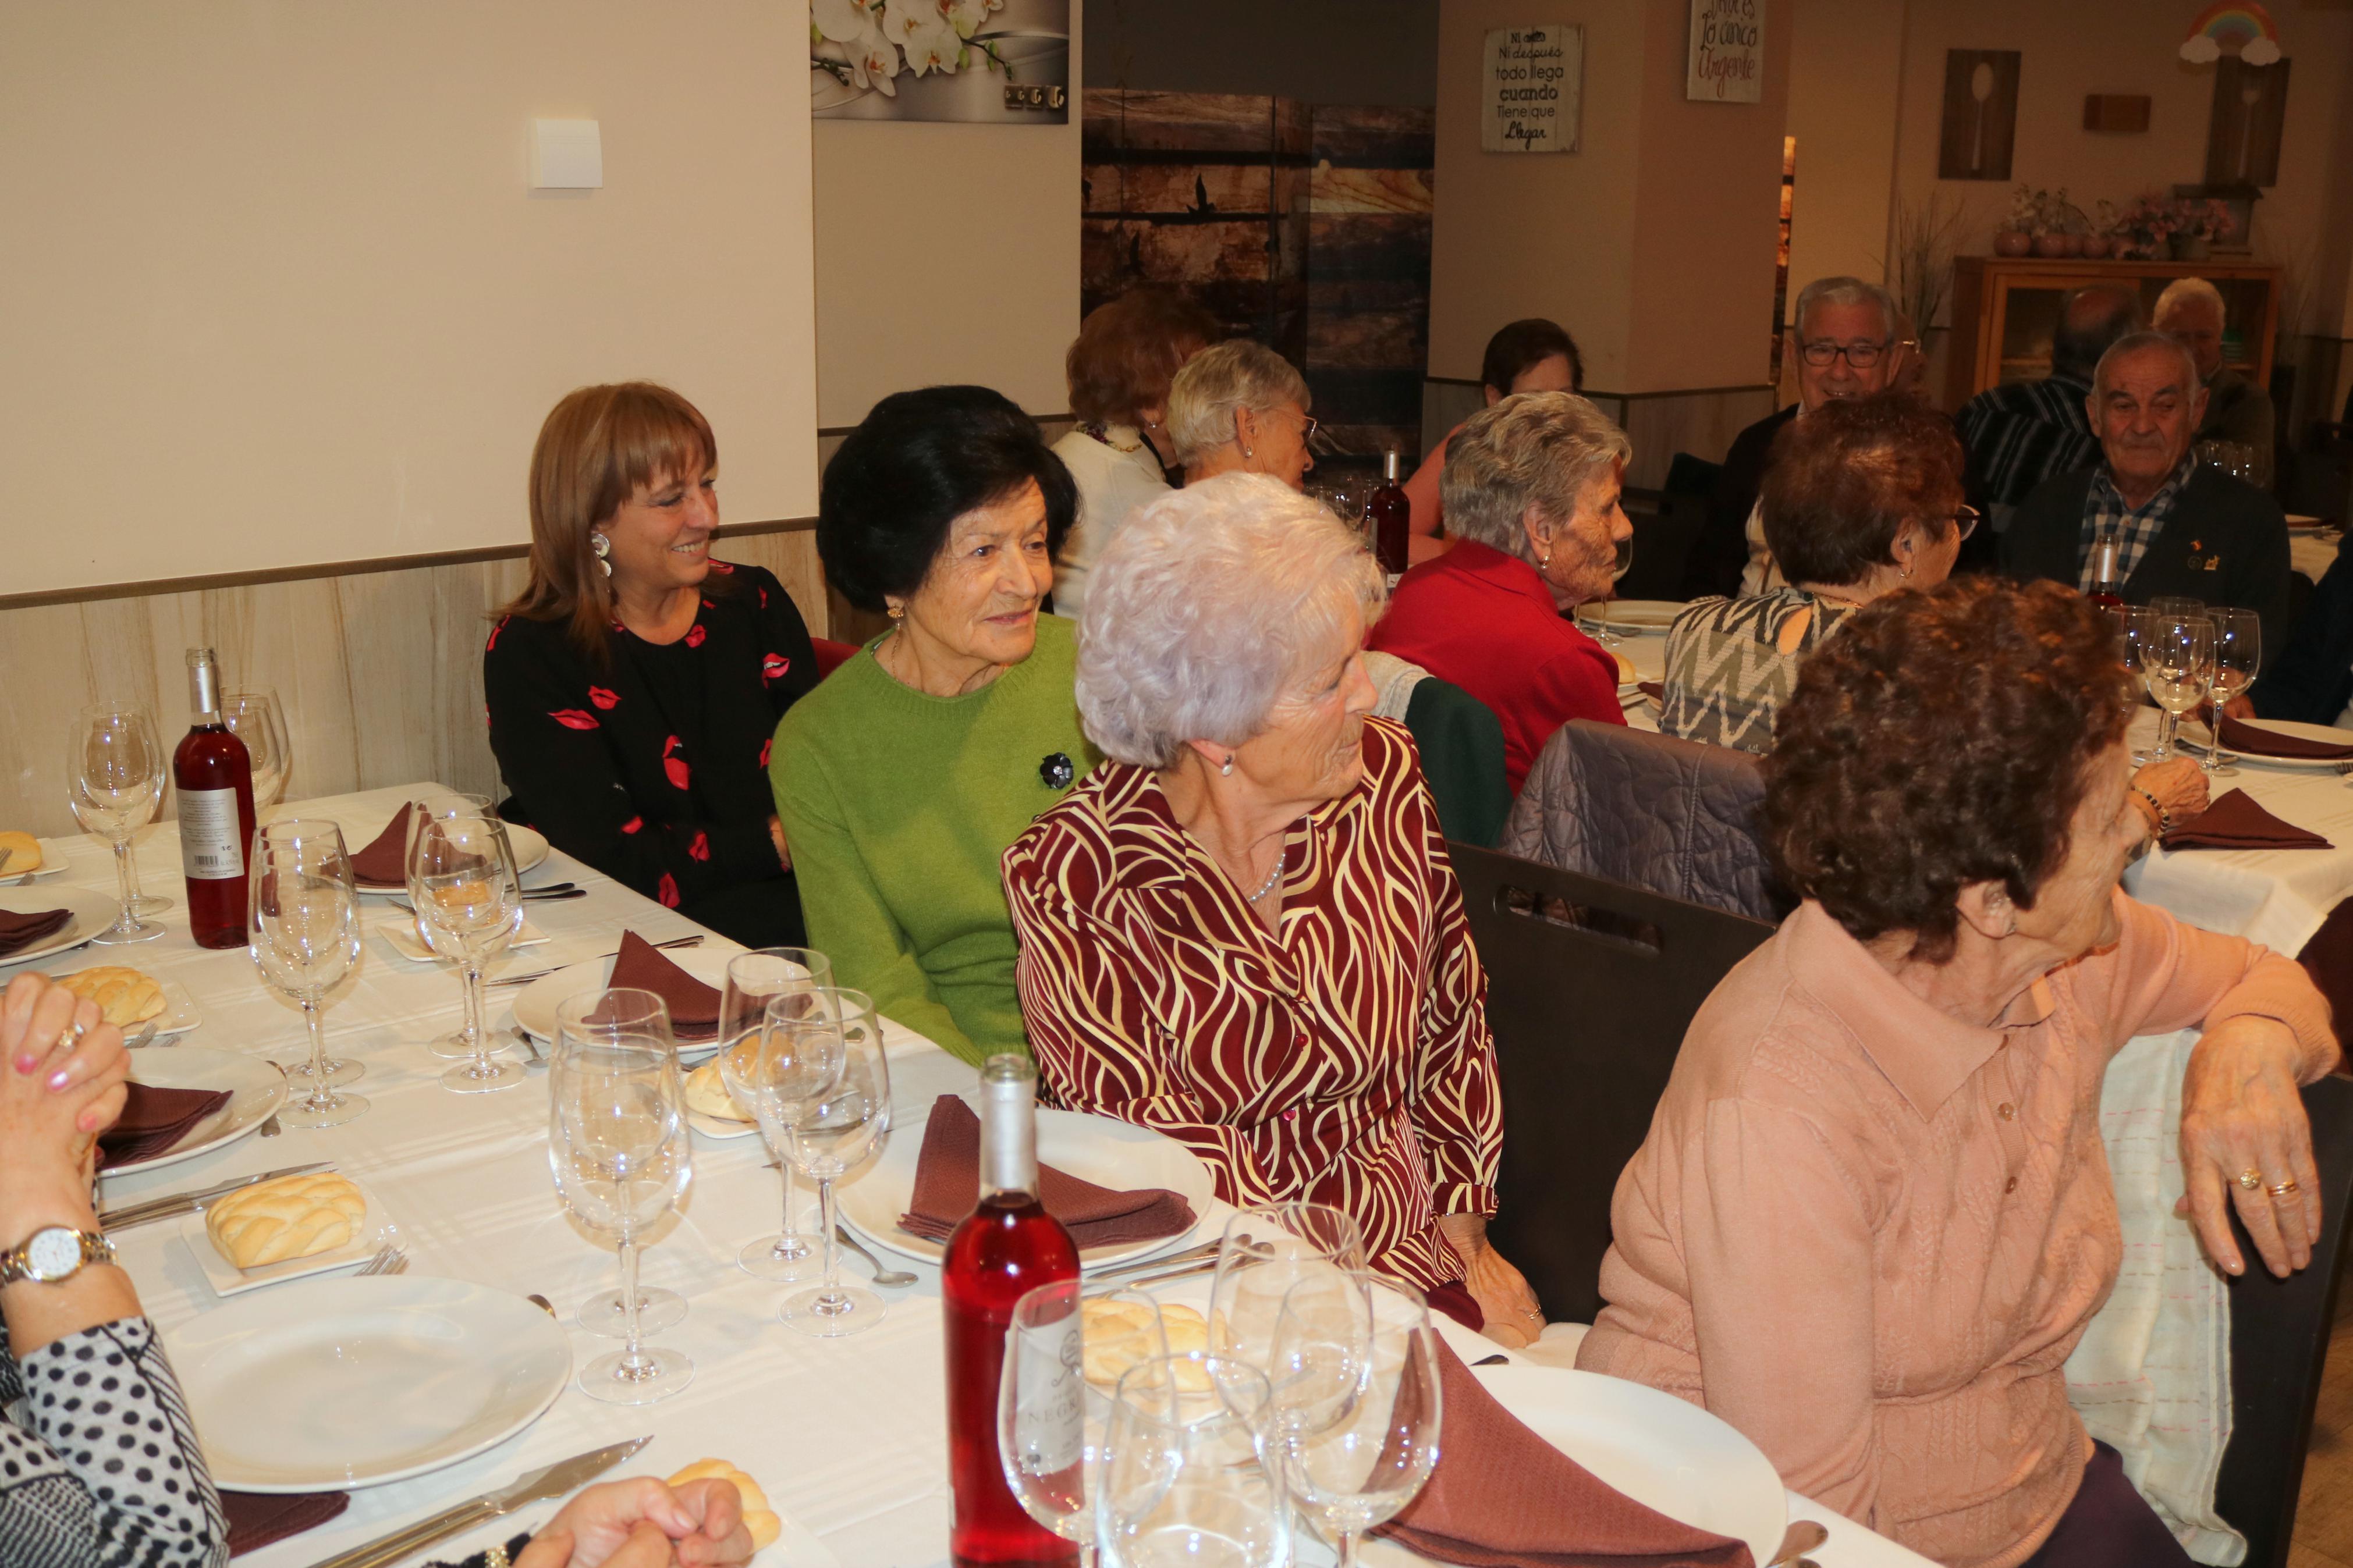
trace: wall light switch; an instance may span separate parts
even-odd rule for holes
[[[603,187],[600,127],[598,121],[577,119],[534,119],[532,123],[531,186],[534,189],[595,189]]]

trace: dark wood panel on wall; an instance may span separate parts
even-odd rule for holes
[[[1426,363],[1434,110],[1309,105],[1283,98],[1096,89],[1083,94],[1082,305],[1089,310],[1141,283],[1176,286],[1201,302],[1232,331],[1270,344],[1303,369],[1323,424],[1345,448],[1364,454],[1418,445],[1421,377]]]

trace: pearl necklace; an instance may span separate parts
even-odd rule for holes
[[[1258,890],[1246,896],[1246,902],[1254,906],[1276,889],[1283,875],[1287,853],[1279,854],[1275,863],[1268,877]]]

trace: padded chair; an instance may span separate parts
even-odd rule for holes
[[[1611,1239],[1609,1208],[1618,1178],[1644,1138],[1693,1016],[1725,973],[1774,932],[1771,925],[1466,845],[1449,847],[1489,984],[1487,1010],[1501,1068],[1504,1123],[1497,1215],[1490,1230],[1497,1247],[1525,1273],[1549,1319],[1590,1323],[1599,1309],[1598,1269]]]
[[[2219,1470],[2216,1511],[2249,1539],[2245,1568],[2284,1568],[2288,1562],[2306,1456],[2333,1324],[2348,1233],[2348,1206],[2353,1203],[2353,1079],[2332,1075],[2303,1089],[2322,1185],[2323,1229],[2310,1266],[2283,1281],[2265,1270],[2234,1212],[2232,1226],[2250,1271],[2230,1283],[2232,1433]]]
[[[1629,488],[1622,491],[1622,505],[1633,528],[1633,560],[1626,574],[1617,584],[1617,596],[1627,599],[1671,600],[1679,598],[1690,552],[1707,514],[1707,499],[1703,495]]]

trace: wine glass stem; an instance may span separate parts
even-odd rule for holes
[[[118,872],[119,892],[121,905],[117,925],[125,931],[133,927],[137,920],[134,906],[134,891],[132,878],[129,837],[113,842]]]
[[[2168,708],[2161,710],[2158,740],[2154,756],[2155,760],[2169,760],[2174,754],[2174,743],[2179,722],[2179,717]]]
[[[132,839],[127,838],[121,847],[122,875],[128,900],[134,906],[142,893],[135,856],[129,852]]]
[[[836,1300],[839,1295],[838,1279],[839,1250],[835,1234],[836,1213],[833,1180],[828,1176],[819,1176],[818,1182],[820,1208],[820,1238],[823,1250],[823,1289],[820,1300],[826,1302]]]
[[[310,1040],[310,1088],[304,1102],[315,1109],[325,1109],[332,1102],[326,1079],[324,1036],[322,1014],[316,998],[301,998]]]
[[[466,1030],[473,1050],[470,1075],[477,1078],[489,1077],[489,1037],[485,1021],[481,968],[479,963],[469,960],[461,970],[465,996]]]
[[[620,1299],[624,1320],[624,1349],[619,1368],[625,1374],[634,1375],[643,1365],[640,1344],[638,1247],[632,1238],[625,1234],[618,1246],[621,1276]],[[623,1183],[623,1202],[627,1201],[626,1186]]]
[[[782,1196],[782,1221],[777,1251],[786,1252],[790,1247],[789,1239],[796,1231],[795,1199],[795,1171],[790,1160],[780,1158],[778,1162],[781,1178]]]
[[[1338,1536],[1335,1568],[1355,1568],[1356,1562],[1356,1551],[1357,1532],[1352,1530],[1342,1530],[1336,1532]]]

